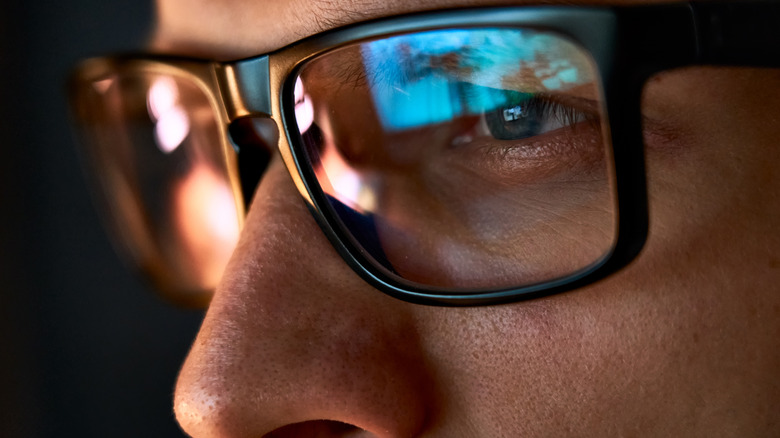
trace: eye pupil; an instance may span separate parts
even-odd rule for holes
[[[512,108],[508,108],[503,110],[503,117],[505,122],[509,122],[519,120],[517,119],[523,118],[527,116],[527,114],[523,107],[518,105]]]
[[[523,104],[505,108],[499,108],[485,113],[485,120],[490,133],[495,139],[502,140],[520,140],[538,135],[541,127],[541,122],[538,117],[543,115],[536,114],[532,107],[527,104]]]

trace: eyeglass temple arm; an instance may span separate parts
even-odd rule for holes
[[[767,1],[748,1],[714,2],[695,2],[691,3],[697,30],[700,62],[705,64],[780,67],[780,3],[775,0]]]

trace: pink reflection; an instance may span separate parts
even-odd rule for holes
[[[177,106],[179,96],[178,89],[175,82],[171,77],[165,76],[156,76],[154,81],[149,90],[147,98],[147,107],[151,116],[157,121],[166,112]]]
[[[116,79],[114,76],[97,81],[93,82],[93,86],[98,93],[103,94],[107,92],[109,88],[113,85]]]
[[[179,147],[190,132],[190,121],[187,113],[180,104],[178,88],[173,78],[165,76],[158,76],[148,91],[147,106],[151,119],[156,122],[154,132],[157,145],[160,150],[165,153],[171,153]]]
[[[307,131],[313,123],[314,119],[314,115],[313,106],[310,98],[305,92],[303,84],[299,77],[296,82],[294,91],[295,105],[295,114],[298,127],[300,132],[303,133]]]
[[[374,211],[377,202],[374,188],[370,182],[369,175],[354,168],[344,157],[338,146],[334,142],[334,136],[327,117],[322,120],[318,120],[318,127],[323,133],[323,143],[319,158],[319,165],[315,166],[315,173],[325,193],[331,196],[356,211],[363,213]],[[296,118],[300,132],[304,133],[314,124],[315,114],[311,96],[305,92],[302,80],[298,77],[295,87],[295,108]]]
[[[170,153],[179,147],[190,132],[190,123],[186,112],[180,108],[175,107],[162,114],[162,115],[157,121],[155,128],[155,140],[160,150],[165,153]]]
[[[182,254],[190,261],[192,266],[191,275],[199,276],[200,284],[213,286],[217,284],[237,243],[240,231],[238,214],[232,191],[227,182],[207,166],[197,164],[175,189],[174,193],[176,205],[176,220],[186,254]]]
[[[354,210],[363,213],[375,211],[377,200],[376,193],[368,175],[355,169],[344,158],[339,150],[331,140],[331,136],[326,134],[326,140],[320,156],[320,166],[315,168],[315,172],[325,192]]]

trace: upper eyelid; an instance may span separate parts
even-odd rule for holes
[[[368,83],[368,75],[366,71],[364,63],[345,63],[337,69],[334,79],[337,79],[337,83],[341,85],[351,85],[355,88]]]
[[[542,93],[541,96],[548,101],[569,108],[571,108],[582,113],[599,117],[601,113],[601,105],[598,100],[580,96],[564,94],[548,94]]]
[[[539,102],[545,111],[550,115],[556,118],[565,125],[573,125],[579,116],[584,116],[585,120],[589,120],[594,122],[600,120],[600,113],[597,102],[576,97],[560,99],[556,97],[542,96]]]
[[[336,66],[331,66],[328,72],[328,79],[333,79],[340,85],[350,85],[356,88],[361,86],[380,83],[391,84],[394,86],[402,86],[408,79],[410,75],[405,72],[399,75],[396,69],[375,69],[370,76],[366,65],[371,65],[370,54],[358,53],[359,60],[354,56],[348,57],[353,62],[346,62]]]
[[[339,60],[344,61],[348,62],[340,62],[337,64],[326,64],[322,62],[317,62],[311,63],[298,74],[300,76],[305,76],[313,75],[315,80],[320,81],[327,80],[329,84],[338,86],[349,85],[356,88],[367,83],[367,75],[362,57],[359,53],[347,55],[342,53]]]

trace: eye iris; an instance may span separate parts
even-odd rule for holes
[[[515,121],[521,118],[523,118],[528,114],[524,111],[523,107],[518,105],[514,107],[505,109],[503,111],[503,117],[505,122]]]
[[[520,104],[511,107],[503,108],[499,108],[489,111],[485,115],[486,123],[490,132],[493,137],[499,140],[518,140],[541,134],[541,121],[534,117],[533,111],[529,105]]]

